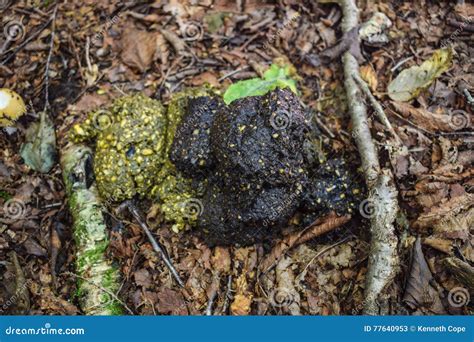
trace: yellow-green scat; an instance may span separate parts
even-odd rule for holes
[[[141,94],[137,94],[117,99],[109,109],[92,112],[84,123],[74,126],[71,137],[72,141],[79,142],[96,139],[94,170],[98,189],[102,197],[113,202],[120,202],[135,196],[144,197],[159,201],[162,205],[161,209],[167,221],[174,222],[173,230],[180,230],[192,219],[186,216],[183,203],[197,195],[192,189],[190,181],[182,176],[168,159],[168,150],[174,136],[174,132],[182,117],[188,96],[199,96],[208,92],[194,89],[179,93],[171,99],[167,112],[160,102]]]

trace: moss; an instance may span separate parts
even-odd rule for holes
[[[107,260],[106,253],[109,243],[108,232],[104,220],[96,186],[86,184],[86,166],[91,150],[83,146],[73,145],[68,145],[63,152],[61,160],[65,184],[69,200],[69,207],[74,220],[73,233],[77,248],[76,255],[76,271],[78,275],[78,279],[76,295],[85,314],[92,315],[108,315],[121,314],[121,304],[107,293],[117,293],[119,286],[119,271]]]

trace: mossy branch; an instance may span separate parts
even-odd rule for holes
[[[86,315],[117,315],[122,314],[122,307],[116,296],[111,295],[117,293],[120,286],[118,271],[105,256],[109,243],[107,229],[102,212],[102,208],[96,187],[90,176],[91,169],[92,151],[85,146],[69,144],[62,150],[61,162],[68,200],[69,208],[73,218],[73,233],[76,244],[76,268],[78,283],[78,294],[81,308]]]

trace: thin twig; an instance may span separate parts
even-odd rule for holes
[[[41,28],[29,37],[22,42],[11,54],[0,63],[0,67],[4,65],[20,51],[30,42],[41,34],[50,24],[52,20],[52,18],[50,18]],[[4,55],[0,52],[0,56]]]
[[[51,33],[50,43],[48,56],[46,61],[45,72],[45,78],[44,82],[45,88],[45,101],[44,110],[42,111],[46,112],[50,107],[49,100],[49,72],[50,64],[53,52],[54,46],[55,31],[56,25],[56,19],[57,15],[58,5],[56,4],[51,20],[52,24]]]
[[[396,140],[397,145],[401,145],[401,140],[395,131],[383,109],[382,105],[378,101],[373,95],[370,90],[367,84],[361,77],[358,72],[353,72],[352,76],[366,96],[369,100],[379,119],[382,123]]]
[[[223,314],[224,316],[228,308],[230,300],[232,299],[232,294],[231,296],[232,290],[232,275],[229,275],[228,277],[227,286],[227,290],[225,296],[225,298],[221,313]]]
[[[147,225],[143,220],[135,205],[129,200],[121,204],[127,208],[143,230],[151,243],[154,250],[158,253],[173,276],[179,285],[179,286],[184,287],[184,283],[177,272],[164,248],[153,236]]]
[[[211,285],[211,293],[209,297],[205,313],[206,316],[210,316],[213,315],[213,308],[215,300],[216,299],[219,288],[220,281],[220,277],[218,273],[216,272],[213,277],[213,279]]]

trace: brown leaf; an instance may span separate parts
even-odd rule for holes
[[[369,86],[372,91],[375,92],[377,88],[378,82],[377,76],[373,67],[369,64],[360,67],[360,73],[362,78]]]
[[[242,294],[237,294],[234,299],[230,307],[232,315],[247,315],[250,313],[252,300],[251,296],[247,296]]]
[[[433,133],[438,131],[451,132],[456,130],[456,126],[451,121],[450,115],[434,113],[424,109],[420,108],[416,108],[409,104],[401,102],[391,101],[392,104],[396,110],[398,112],[404,117],[425,130]]]
[[[137,271],[134,274],[135,281],[138,286],[149,287],[152,283],[150,274],[147,269],[141,269]]]
[[[28,238],[24,243],[27,253],[32,255],[39,256],[43,257],[47,255],[46,249],[41,246],[37,241],[32,238]]]
[[[168,64],[169,50],[167,43],[163,35],[159,34],[158,33],[156,40],[156,48],[155,59],[159,59],[161,61],[162,65],[166,65]]]
[[[468,209],[474,205],[474,195],[467,193],[465,195],[452,198],[448,201],[430,209],[427,213],[421,214],[415,222],[414,227],[418,229],[425,229],[432,228],[435,234],[439,236],[454,239],[452,238],[457,238],[465,240],[469,235],[469,231],[474,223],[474,208]]]
[[[214,253],[212,257],[212,264],[216,271],[226,273],[230,271],[231,261],[230,253],[228,248],[220,247],[216,247],[214,251]]]
[[[214,73],[212,72],[207,71],[203,73],[198,75],[192,78],[191,85],[196,86],[200,86],[204,84],[208,84],[215,87],[219,87],[219,83],[218,79]]]
[[[319,220],[305,230],[291,234],[285,237],[274,246],[272,250],[263,260],[260,265],[261,272],[266,272],[278,263],[283,254],[293,247],[332,230],[344,224],[350,220],[350,215],[339,217],[336,214],[332,213],[327,216]]]
[[[183,297],[180,293],[168,288],[163,288],[158,294],[159,303],[155,306],[159,312],[163,314],[182,315],[186,315],[188,313],[186,303]]]
[[[431,284],[434,280],[423,253],[421,246],[421,239],[417,238],[413,248],[414,248],[412,263],[407,285],[403,299],[412,309],[418,309],[436,314],[446,314],[440,298],[436,290],[432,286]]]
[[[167,30],[162,29],[160,31],[164,38],[172,45],[175,50],[176,54],[181,54],[185,52],[186,45],[183,40],[174,33],[174,32]]]
[[[142,30],[138,30],[134,28],[129,27],[123,32],[122,45],[123,49],[121,55],[122,61],[129,66],[137,69],[142,72],[145,72],[151,65],[156,49],[156,34]]]
[[[109,96],[100,95],[95,92],[93,93],[85,93],[74,105],[69,108],[73,111],[84,112],[88,112],[100,107],[105,104],[109,101]]]

